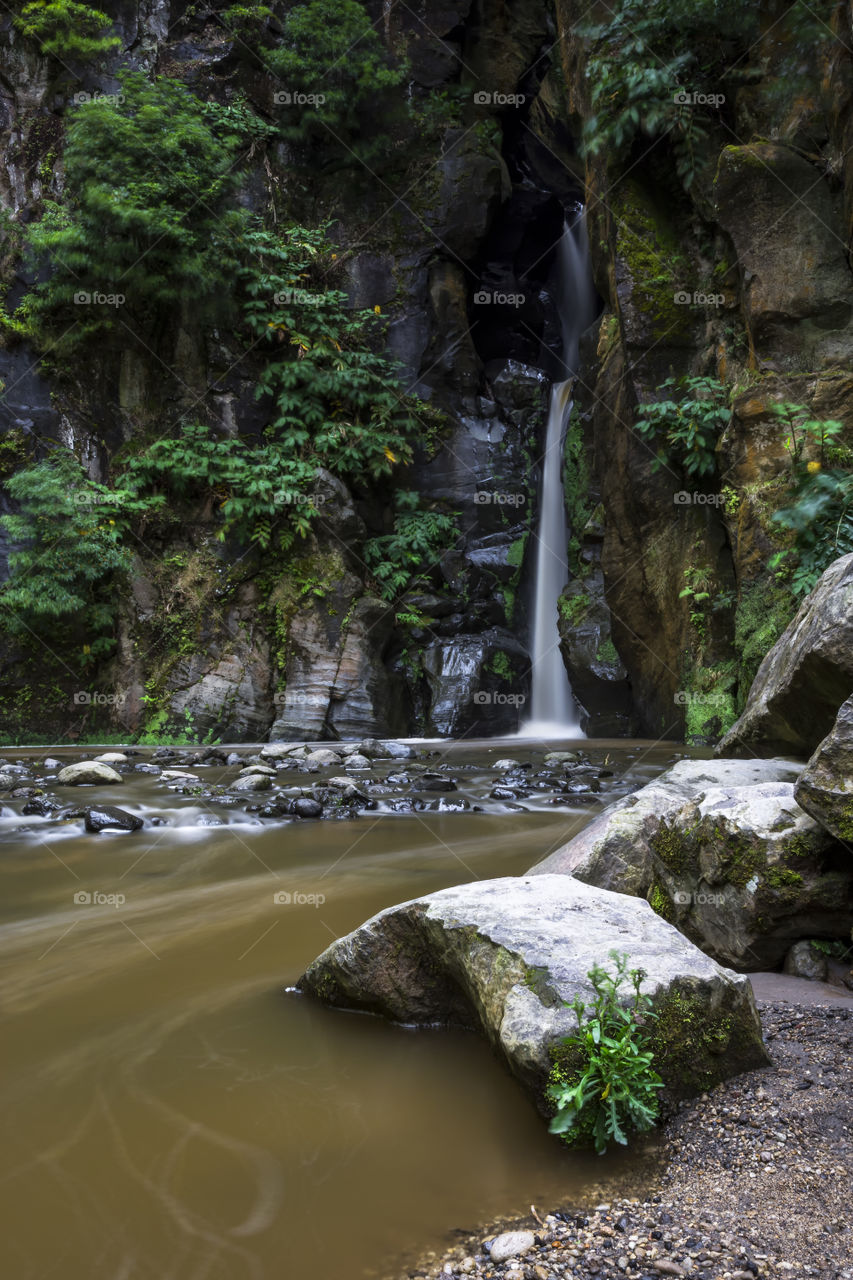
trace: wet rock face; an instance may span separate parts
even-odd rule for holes
[[[759,354],[766,357],[805,357],[812,368],[847,360],[853,336],[853,282],[845,255],[840,206],[820,171],[795,150],[774,142],[753,142],[746,146],[727,146],[721,152],[714,189],[720,223],[732,237],[745,280],[743,299],[748,324]],[[790,271],[790,246],[796,245],[801,271]],[[779,234],[779,222],[784,222],[784,234]]]
[[[795,793],[797,801],[801,807],[837,838],[849,845],[853,844],[853,696],[842,705],[832,730],[817,748],[797,783]]]
[[[810,754],[830,732],[841,704],[848,698],[853,687],[853,554],[838,559],[827,569],[791,623],[763,661],[751,689],[743,714],[716,748],[719,755]]]
[[[552,875],[487,881],[445,890],[382,912],[323,952],[300,980],[301,989],[339,1007],[369,1010],[405,1023],[466,1025],[483,1033],[540,1107],[545,1108],[542,1092],[552,1065],[551,1048],[576,1025],[573,1013],[564,1006],[576,996],[590,997],[589,969],[612,949],[624,950],[628,938],[631,964],[646,971],[643,985],[661,1012],[662,1031],[656,1045],[656,1065],[673,1092],[687,1093],[767,1061],[749,982],[717,966],[639,900],[591,888],[569,877]],[[715,1052],[691,1046],[691,1057],[664,1032],[680,1002],[699,1012]]]

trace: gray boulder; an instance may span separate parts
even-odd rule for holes
[[[718,755],[756,755],[791,754],[809,756],[831,730],[840,706],[853,693],[853,552],[830,565],[781,637],[763,660],[751,688],[743,714],[716,747]]]
[[[794,782],[800,770],[795,765],[779,760],[682,760],[646,786],[611,805],[573,839],[531,869],[529,874],[569,874],[598,887],[645,897],[654,880],[654,856],[650,842],[657,836],[662,821],[671,819],[695,796],[710,787],[744,786],[781,781]]]
[[[137,815],[129,813],[119,808],[105,805],[98,805],[87,808],[85,815],[85,828],[87,832],[96,833],[107,830],[114,830],[126,832],[133,832],[143,827],[143,819]]]
[[[828,963],[826,957],[807,940],[801,940],[793,945],[785,957],[784,973],[813,981],[825,982],[828,975]]]
[[[800,777],[795,789],[795,796],[801,807],[840,840],[853,844],[853,696],[841,706],[834,728],[820,744]]]
[[[252,772],[241,776],[229,785],[229,790],[240,792],[259,792],[269,790],[272,785],[272,780],[268,774]]]
[[[321,748],[309,753],[305,758],[305,763],[309,765],[315,765],[320,767],[324,767],[342,764],[342,757],[336,752],[327,748]]]
[[[594,963],[607,964],[610,950],[628,951],[631,965],[645,971],[641,988],[653,998],[659,1019],[655,1024],[654,1061],[671,1091],[684,1094],[708,1087],[728,1076],[767,1063],[749,981],[721,968],[651,910],[645,901],[596,889],[564,875],[499,879],[454,887],[387,909],[332,945],[311,965],[299,983],[300,989],[338,1007],[374,1012],[407,1024],[465,1026],[484,1034],[543,1111],[549,1111],[544,1092],[553,1063],[552,1052],[576,1024],[566,1002],[593,994],[587,975]]]
[[[123,783],[123,777],[107,764],[91,761],[86,761],[69,765],[61,769],[57,777],[57,782],[62,785],[111,785]]]

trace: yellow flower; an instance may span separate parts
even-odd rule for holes
[[[610,1090],[610,1083],[608,1083],[601,1096],[602,1101],[608,1097]]]
[[[88,654],[92,651],[89,645],[83,645],[82,647],[82,651],[84,654]]]
[[[379,305],[375,305],[373,309],[375,314],[381,314],[381,308]]]
[[[809,474],[814,474],[818,473],[821,469],[821,463],[815,460],[808,462],[807,466],[807,470]]]
[[[335,253],[334,252],[331,256],[332,260],[336,260],[337,258],[337,254]]]
[[[387,459],[392,462],[397,462],[397,458],[390,449],[386,446],[384,450],[384,453]]]

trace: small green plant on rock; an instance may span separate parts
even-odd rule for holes
[[[716,471],[716,447],[718,439],[730,416],[727,388],[715,378],[683,376],[668,379],[661,384],[660,391],[670,391],[671,398],[639,405],[635,429],[644,438],[657,445],[657,453],[651,468],[656,471],[667,465],[679,465],[689,477],[712,477]]]
[[[74,61],[89,61],[100,58],[122,45],[118,36],[105,34],[112,25],[111,17],[101,10],[70,0],[37,0],[24,6],[20,15],[14,18],[14,24],[23,34],[37,42],[43,54]]]
[[[579,995],[570,1003],[578,1022],[578,1030],[565,1038],[547,1092],[558,1108],[550,1126],[551,1132],[561,1134],[569,1145],[582,1145],[591,1141],[601,1155],[611,1140],[626,1146],[630,1132],[645,1132],[655,1124],[658,1113],[657,1091],[664,1086],[653,1065],[648,1024],[653,1017],[651,998],[641,993],[644,970],[628,968],[628,954],[611,951],[615,974],[595,964],[587,975],[596,993],[590,1009]],[[629,981],[634,993],[624,1005],[620,1000],[620,989]]]

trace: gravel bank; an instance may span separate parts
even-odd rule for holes
[[[559,1280],[570,1275],[578,1280],[651,1280],[688,1275],[693,1280],[753,1280],[759,1276],[791,1280],[853,1280],[853,1009],[758,1001],[773,1067],[733,1079],[702,1098],[683,1105],[662,1128],[663,1170],[642,1197],[591,1205],[573,1204],[536,1206],[536,1215],[515,1223],[500,1223],[462,1238],[444,1256],[430,1255],[402,1273],[408,1278],[467,1277],[471,1280]],[[506,1232],[518,1233],[515,1240],[493,1240]]]

